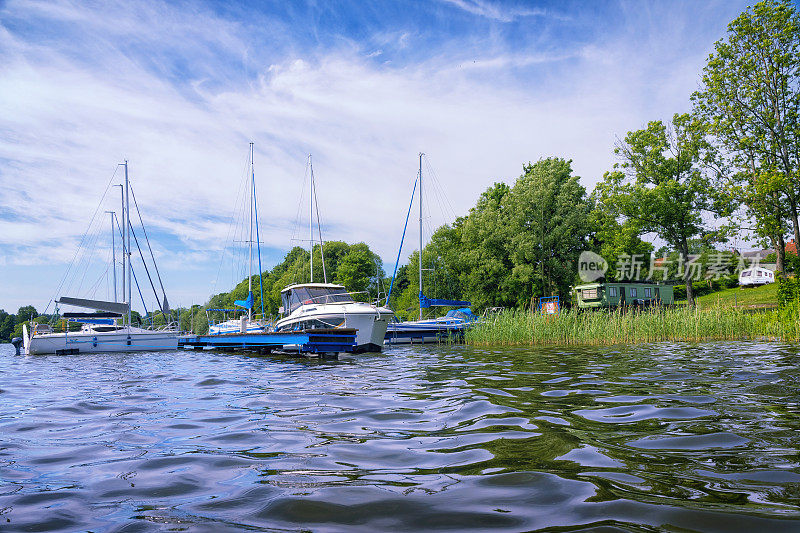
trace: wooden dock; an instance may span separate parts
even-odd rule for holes
[[[285,332],[243,333],[237,333],[218,335],[188,335],[179,339],[179,348],[190,349],[216,349],[226,351],[249,351],[263,354],[270,353],[275,350],[323,355],[344,352],[354,352],[356,345],[356,329],[319,329]]]

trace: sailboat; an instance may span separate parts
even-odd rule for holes
[[[420,308],[418,321],[392,321],[388,325],[384,340],[385,344],[403,344],[437,342],[455,335],[459,335],[477,319],[469,307],[472,304],[468,301],[428,298],[423,293],[423,266],[422,261],[423,239],[423,161],[424,153],[420,153],[418,174],[419,194],[419,299]],[[439,306],[458,307],[447,312],[444,316],[428,319],[423,319],[423,309]],[[397,263],[386,301],[388,305],[397,271]],[[414,192],[412,194],[412,200],[406,220],[406,226],[403,233],[405,235],[413,201]],[[398,264],[402,247],[401,241],[397,262]]]
[[[313,166],[309,155],[310,177],[310,218],[309,222],[310,242],[310,278],[308,283],[294,284],[287,287],[281,292],[282,304],[280,311],[283,316],[275,323],[275,332],[315,329],[348,328],[357,329],[355,352],[380,351],[383,345],[386,329],[394,314],[388,307],[379,307],[369,303],[356,301],[344,286],[327,282],[318,207],[316,212],[323,273],[323,283],[314,283],[313,250],[315,242],[313,222],[316,195],[314,181]]]
[[[122,240],[123,252],[123,291],[124,303],[61,296],[55,303],[94,310],[91,312],[66,312],[61,316],[66,320],[81,323],[81,330],[70,333],[68,326],[63,332],[54,332],[49,324],[33,324],[30,331],[27,324],[23,325],[23,346],[25,355],[42,354],[68,354],[106,352],[127,352],[173,350],[177,349],[179,332],[173,328],[167,327],[155,330],[131,326],[131,291],[133,282],[131,260],[131,234],[128,169],[128,162],[124,161],[125,181],[122,207],[125,227]],[[117,319],[125,318],[124,324],[117,324]],[[115,232],[112,227],[112,239]]]
[[[254,145],[251,141],[249,158],[250,172],[249,226],[248,249],[248,295],[245,300],[237,300],[233,303],[240,309],[207,309],[207,315],[210,310],[226,313],[233,313],[237,311],[246,310],[247,314],[238,319],[228,319],[215,324],[209,320],[209,335],[217,335],[235,333],[258,333],[263,332],[269,327],[269,323],[263,319],[264,314],[263,303],[263,286],[261,278],[261,266],[260,243],[258,232],[258,216],[254,168]],[[253,319],[253,312],[254,296],[252,290],[252,280],[254,232],[254,227],[256,248],[258,256],[259,278],[261,290],[261,312],[262,319]]]

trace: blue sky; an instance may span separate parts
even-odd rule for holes
[[[118,164],[126,158],[172,304],[204,303],[211,293],[230,289],[238,272],[219,265],[240,188],[249,142],[254,141],[265,268],[273,266],[291,246],[308,154],[313,154],[325,238],[368,243],[391,270],[416,170],[418,152],[425,151],[450,204],[443,214],[430,211],[430,227],[467,212],[482,191],[496,181],[514,182],[524,163],[553,155],[572,159],[574,170],[589,191],[614,162],[612,151],[615,139],[653,119],[663,119],[686,109],[707,55],[746,2],[498,2],[486,0],[434,0],[423,2],[132,2],[0,1],[0,307],[12,312],[25,303],[42,309],[54,294],[99,204],[100,208],[88,234],[97,236],[92,255],[99,266],[110,254],[102,211],[119,208],[113,192],[100,202]],[[108,294],[108,280],[89,281],[105,267],[75,275],[72,288],[99,298]]]

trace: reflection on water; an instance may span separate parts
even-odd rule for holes
[[[800,529],[800,401],[797,345],[742,343],[662,344],[629,348],[476,349],[462,346],[394,348],[383,354],[359,355],[336,362],[198,352],[16,357],[10,345],[0,346],[0,531],[123,531],[344,530],[637,530],[748,531]]]

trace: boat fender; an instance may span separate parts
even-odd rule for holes
[[[97,336],[93,337],[93,347],[97,347],[97,337],[95,337]]]
[[[131,346],[131,337],[128,333],[127,338],[127,345]]]
[[[21,346],[23,342],[23,339],[19,337],[16,337],[11,340],[11,342],[15,349],[16,353],[16,355],[21,355]]]

